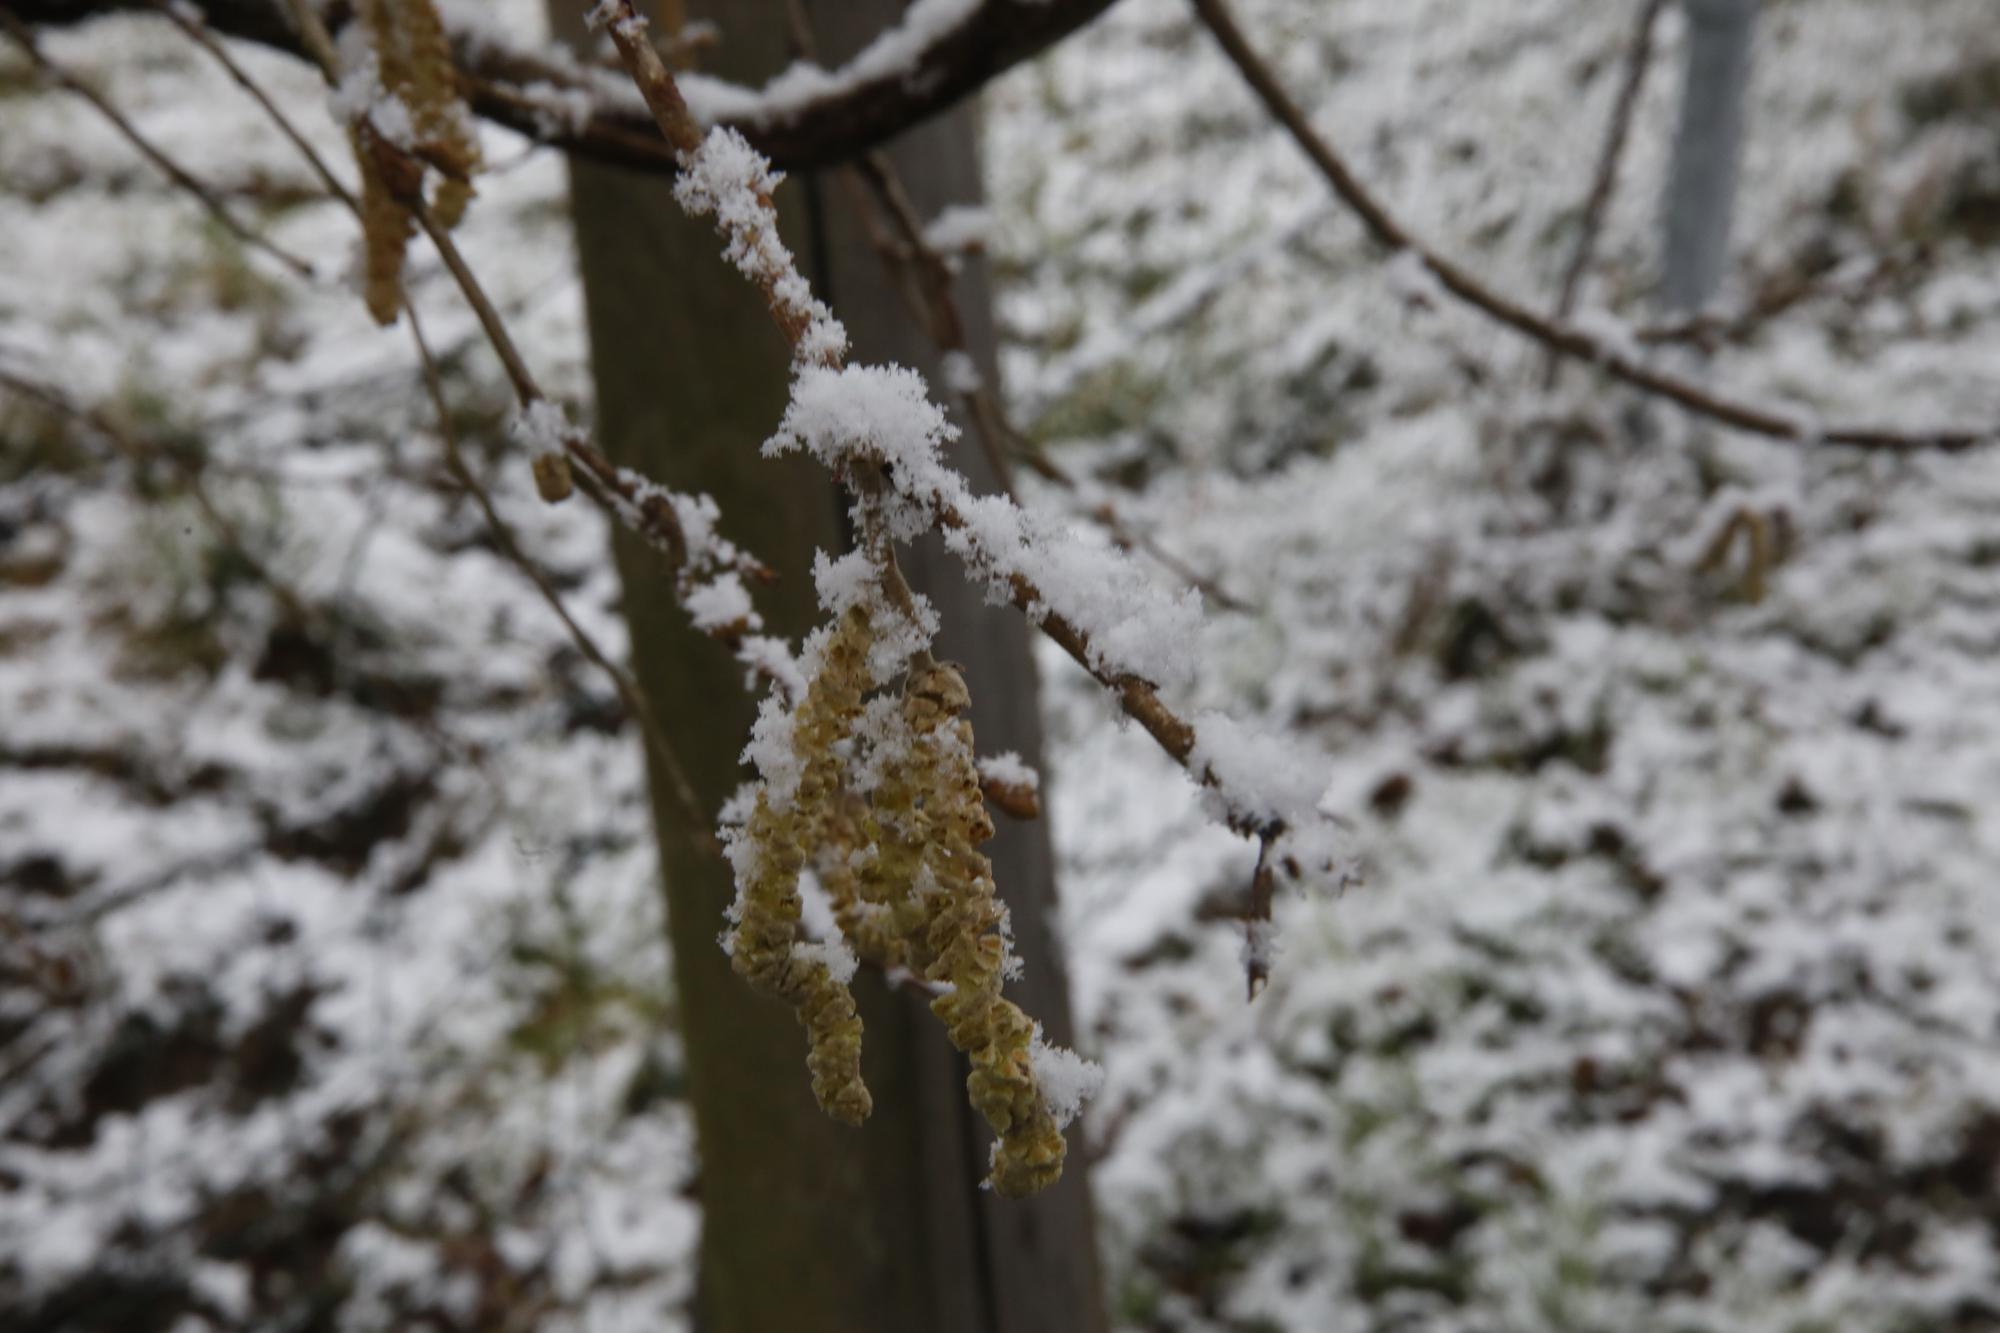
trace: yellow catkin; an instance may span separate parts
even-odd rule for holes
[[[415,231],[414,207],[421,201],[427,167],[436,170],[439,179],[430,208],[444,226],[456,225],[473,194],[471,179],[481,164],[477,138],[459,90],[447,35],[431,0],[362,0],[359,11],[383,90],[407,107],[415,137],[413,145],[390,144],[367,123],[356,125],[352,137],[362,181],[361,206],[364,235],[365,300],[370,313],[381,324],[393,323],[403,301],[402,277],[407,249]]]
[[[352,139],[361,181],[360,209],[363,233],[365,305],[374,319],[383,326],[395,322],[403,300],[402,277],[407,249],[416,227],[407,205],[412,171],[395,160],[397,153],[364,123],[354,128]],[[383,88],[395,94],[408,82],[409,74],[389,0],[364,0],[360,11]],[[414,179],[421,181],[420,165]]]
[[[842,760],[836,746],[851,733],[869,683],[868,650],[872,637],[866,613],[854,608],[843,615],[823,652],[821,664],[794,718],[793,747],[802,767],[796,791],[782,810],[760,795],[743,834],[752,850],[739,887],[740,916],[730,943],[733,967],[753,988],[792,1004],[807,1029],[813,1090],[824,1111],[844,1123],[861,1124],[873,1106],[859,1070],[862,1028],[850,990],[823,961],[796,949],[802,905],[797,886],[810,849],[819,847],[839,796]]]
[[[405,99],[413,77],[398,18],[396,0],[362,0],[361,16],[368,29],[369,44],[376,57],[378,73],[383,89]]]
[[[884,765],[868,804],[851,797],[835,827],[839,835],[821,856],[822,877],[833,903],[836,919],[857,955],[873,966],[923,973],[932,961],[924,935],[925,917],[917,885],[929,832],[929,818],[922,801],[929,750],[913,742]],[[904,741],[913,741],[904,720]]]
[[[815,867],[827,893],[840,931],[858,958],[870,966],[885,970],[909,967],[904,939],[880,896],[872,892],[869,881],[880,855],[880,835],[876,820],[864,802],[851,792],[843,792],[833,805],[823,829]]]
[[[460,94],[448,37],[431,0],[397,0],[398,35],[407,53],[408,86],[396,89],[409,104],[422,153],[442,174],[432,205],[442,226],[455,226],[473,195],[471,179],[481,164],[477,140]]]
[[[402,276],[407,248],[414,232],[414,222],[408,209],[400,202],[382,170],[359,136],[355,146],[361,181],[360,210],[363,229],[365,303],[372,317],[383,326],[394,322],[402,303]]]
[[[924,818],[924,943],[932,958],[925,975],[952,988],[931,1003],[954,1045],[968,1056],[972,1067],[967,1084],[971,1102],[997,1135],[989,1179],[997,1191],[1012,1198],[1034,1194],[1059,1178],[1067,1146],[1041,1094],[1032,1066],[1033,1023],[1001,993],[1007,962],[1007,949],[989,860],[978,847],[994,835],[974,762],[970,724],[959,716],[970,701],[962,676],[950,665],[935,665],[914,674],[906,689],[906,710],[925,787],[920,799]]]

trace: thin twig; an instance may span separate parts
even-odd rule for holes
[[[1260,835],[1257,860],[1253,871],[1248,905],[1243,918],[1245,933],[1245,949],[1244,958],[1248,999],[1254,1001],[1269,980],[1270,952],[1270,935],[1274,902],[1275,877],[1271,859],[1273,838]]]
[[[955,267],[931,240],[892,160],[885,151],[871,150],[856,161],[842,177],[863,187],[898,235],[882,232],[866,199],[856,199],[855,209],[874,249],[891,273],[912,312],[944,355],[971,358],[966,326],[955,297]],[[992,386],[981,375],[970,386],[948,385],[957,396],[1001,492],[1016,499],[1010,453],[1017,453],[1037,474],[1074,494],[1082,489],[1077,480],[1013,426]],[[1141,550],[1220,606],[1239,612],[1249,607],[1124,521],[1114,504],[1107,498],[1084,512],[1104,527],[1120,550]],[[796,53],[803,59],[816,59],[816,39],[802,0],[787,0],[787,18]]]
[[[1643,0],[1590,188],[1582,210],[1576,247],[1565,272],[1554,314],[1555,321],[1565,322],[1572,316],[1583,279],[1593,259],[1604,217],[1608,211],[1640,95],[1652,60],[1654,32],[1667,0]],[[1553,349],[1548,353],[1544,371],[1544,389],[1554,389],[1560,374],[1561,358]]]
[[[76,403],[55,387],[35,381],[0,364],[0,385],[98,434],[133,465],[141,465],[149,459],[163,459],[171,466],[204,520],[257,581],[263,584],[293,623],[309,628],[321,621],[304,599],[254,554],[237,525],[216,505],[203,483],[199,467],[177,452],[140,439],[101,411]]]
[[[548,577],[525,552],[460,450],[438,364],[413,304],[405,299],[403,306],[427,391],[435,411],[448,468],[475,500],[502,555],[522,571],[567,630],[580,653],[609,676],[618,695],[660,765],[686,817],[691,838],[706,851],[720,854],[710,821],[679,758],[673,750],[647,700],[626,671],[613,661],[571,614]],[[359,202],[339,182],[320,155],[261,88],[202,25],[186,18],[167,0],[156,0],[158,7],[186,34],[210,52],[307,160],[333,196],[359,218]],[[446,258],[497,350],[525,404],[539,397],[539,391],[493,306],[453,246]],[[309,8],[295,7],[294,13],[308,33],[318,20]],[[432,239],[442,236],[449,247],[448,234],[437,228]],[[310,45],[319,50],[320,41],[309,37]]]
[[[286,10],[303,42],[307,57],[318,65],[329,84],[337,83],[340,76],[339,59],[333,38],[313,3],[308,0],[284,0]]]
[[[902,133],[968,96],[991,79],[1038,54],[1111,7],[1113,0],[984,0],[939,29],[908,30],[909,60],[847,67],[833,72],[825,95],[807,99],[756,97],[760,105],[736,123],[750,141],[783,169],[796,170],[832,165]],[[510,44],[484,24],[453,24],[450,34],[466,99],[476,114],[577,156],[662,174],[677,171],[676,153],[623,98],[609,96],[590,66]],[[313,34],[354,20],[354,3],[325,4],[326,20],[299,21],[303,0],[199,0],[210,26],[224,33],[322,61],[332,49]],[[6,0],[6,6],[29,24],[70,25],[103,14],[149,7],[152,0]],[[574,115],[568,105],[580,94],[588,98],[586,115]]]
[[[1842,276],[1839,270],[1824,277],[1775,274],[1753,284],[1756,293],[1745,306],[1733,313],[1694,312],[1634,328],[1632,337],[1642,344],[1689,344],[1711,351],[1724,344],[1744,341],[1776,317],[1806,301],[1837,297],[1852,302],[1871,298],[1881,286],[1915,266],[1915,257],[1906,253],[1888,253],[1871,259],[1862,273],[1836,282]]]
[[[584,469],[576,477],[581,489],[610,516],[661,552],[676,575],[688,574],[688,546],[677,515],[667,497],[611,463],[579,430],[565,427],[560,436],[564,454]],[[448,231],[436,221],[420,196],[409,201],[408,207],[436,249],[500,361],[523,411],[550,402],[541,390],[499,312]],[[339,80],[338,57],[324,23],[308,0],[284,0],[289,13],[329,84]],[[757,675],[782,689],[789,685],[765,653],[749,651],[750,627],[742,622],[702,625],[701,631],[725,647]],[[754,582],[768,582],[776,575],[753,557],[737,550],[734,557],[735,572]],[[694,793],[682,767],[664,752],[662,759],[684,805]],[[626,704],[645,731],[643,696],[634,691]],[[325,178],[332,175],[302,139],[290,135]],[[697,842],[714,843],[704,819],[697,830]],[[664,751],[664,740],[656,724],[650,728],[649,744],[658,739],[656,750]],[[359,218],[359,205],[344,190],[340,195]],[[246,75],[238,79],[255,94],[258,90]],[[419,333],[420,352],[434,364]],[[415,330],[414,309],[404,300]],[[258,102],[270,109],[269,98],[258,96]],[[633,709],[631,699],[641,699],[641,709]]]
[[[36,40],[33,31],[6,10],[0,10],[0,27],[44,74],[66,89],[87,101],[142,155],[186,193],[196,199],[223,228],[247,246],[270,256],[308,282],[316,277],[312,264],[263,237],[238,220],[211,190],[150,141],[117,108],[87,82],[47,57]]]
[[[1211,765],[1196,762],[1197,729],[1160,698],[1156,685],[1142,677],[1104,665],[1087,632],[1054,609],[1051,599],[1025,575],[1015,572],[1008,576],[1008,600],[1118,700],[1120,707],[1199,783],[1229,796]],[[607,26],[625,64],[668,141],[687,144],[689,153],[700,145],[700,130],[688,113],[672,76],[646,39],[643,25],[628,0],[605,0],[599,12],[609,11]],[[1230,823],[1243,833],[1277,839],[1287,831],[1282,821],[1236,814]],[[940,526],[970,535],[965,517],[947,504],[936,513]],[[783,329],[788,327],[788,313],[771,300],[773,319]],[[899,578],[892,548],[888,549],[884,575]],[[850,480],[867,491],[868,475],[858,466]],[[875,484],[882,484],[877,467]]]
[[[1692,381],[1648,367],[1609,343],[1567,323],[1550,320],[1490,288],[1483,281],[1422,243],[1363,185],[1345,161],[1286,92],[1267,63],[1250,47],[1224,0],[1191,0],[1194,8],[1246,82],[1376,241],[1393,250],[1408,250],[1444,289],[1498,321],[1559,353],[1591,362],[1625,383],[1677,403],[1695,413],[1753,434],[1786,441],[1835,444],[1886,451],[1960,451],[1994,441],[1995,429],[1948,428],[1923,432],[1853,424],[1818,428],[1800,419],[1801,414],[1713,393]]]
[[[225,45],[199,19],[188,17],[187,7],[173,0],[152,0],[158,11],[213,57],[239,86],[259,105],[274,124],[308,162],[328,192],[358,216],[358,202],[304,135],[230,53]]]
[[[461,451],[438,367],[413,306],[405,300],[404,311],[422,371],[422,377],[437,418],[438,431],[449,470],[473,498],[500,553],[526,577],[565,628],[580,653],[606,675],[664,773],[687,822],[689,835],[709,853],[721,854],[710,820],[680,759],[671,746],[648,701],[627,672],[608,655],[568,609],[549,577],[524,549]]]
[[[620,472],[578,432],[568,430],[562,439],[566,452],[586,469],[591,486],[585,488],[616,517],[631,521],[636,515],[638,530],[678,564],[686,555],[685,541],[670,507],[650,502],[633,480]],[[501,362],[523,408],[546,401],[497,310],[446,229],[437,223],[420,198],[411,202],[410,209],[439,252]],[[316,151],[250,77],[205,30],[168,10],[170,16],[193,38],[210,50],[302,153],[333,194],[359,217],[359,205]],[[337,60],[322,21],[305,0],[286,0],[305,37],[307,48],[320,56],[323,72],[330,81],[337,77]],[[176,179],[201,195],[200,185],[182,172]],[[116,111],[97,101],[107,115],[117,119]],[[761,567],[746,572],[762,577]]]

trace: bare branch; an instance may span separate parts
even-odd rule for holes
[[[290,585],[276,575],[253,551],[234,521],[212,500],[203,481],[200,467],[180,452],[159,447],[124,428],[103,411],[76,403],[58,389],[0,364],[0,386],[86,428],[107,441],[117,453],[135,466],[156,458],[167,461],[209,527],[257,581],[265,586],[286,616],[302,627],[320,626],[322,619]]]
[[[1639,98],[1652,58],[1653,36],[1666,0],[1643,0],[1590,189],[1582,210],[1576,247],[1564,275],[1553,317],[1560,323],[1572,316],[1582,281],[1593,259],[1604,216],[1608,211]],[[1554,389],[1561,365],[1557,352],[1550,350],[1545,368],[1544,387]]]
[[[180,189],[197,200],[224,229],[246,245],[272,257],[299,276],[311,281],[315,275],[312,264],[274,244],[239,221],[211,190],[145,137],[118,109],[86,81],[49,59],[41,50],[32,30],[10,13],[0,9],[0,26],[40,70],[56,83],[86,100],[138,151],[166,175]]]
[[[358,216],[358,202],[302,133],[234,58],[226,46],[201,22],[187,13],[186,7],[171,0],[152,0],[154,7],[193,41],[200,45],[259,106],[279,130],[307,161],[328,192]]]
[[[910,60],[833,72],[824,94],[729,121],[781,169],[798,170],[844,161],[951,107],[1003,72],[1035,56],[1108,9],[1115,0],[985,0],[939,28]],[[508,46],[489,33],[459,29],[451,34],[466,98],[477,113],[525,135],[585,158],[666,174],[678,170],[674,151],[648,119],[572,62]],[[209,25],[218,32],[308,57],[311,48],[278,0],[197,0]],[[68,25],[106,14],[152,8],[153,0],[7,0],[13,15],[28,25]],[[352,0],[332,0],[323,7],[326,27],[336,32],[354,17]],[[955,5],[929,0],[912,7],[912,17],[947,17]],[[557,98],[587,97],[588,115],[570,117],[557,108]],[[756,100],[754,91],[730,89],[727,97]]]
[[[1753,434],[1781,440],[1834,444],[1896,452],[1920,450],[1955,451],[1977,447],[1996,439],[1996,427],[1910,430],[1864,425],[1840,425],[1815,429],[1793,412],[1712,392],[1692,381],[1646,366],[1619,348],[1566,322],[1548,319],[1486,285],[1482,280],[1421,242],[1369,191],[1278,82],[1272,70],[1247,42],[1224,0],[1190,0],[1199,15],[1247,83],[1377,242],[1393,250],[1406,251],[1446,290],[1493,319],[1541,343],[1554,352],[1593,363],[1618,380],[1674,402],[1699,415]]]
[[[618,697],[659,764],[685,820],[688,833],[703,850],[719,856],[721,850],[706,812],[684,767],[646,699],[626,670],[614,661],[572,615],[544,570],[525,552],[488,491],[463,456],[452,421],[440,372],[414,307],[406,303],[404,308],[450,472],[473,498],[500,553],[523,574],[566,629],[579,652],[609,678]]]

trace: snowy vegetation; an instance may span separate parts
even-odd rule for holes
[[[1346,892],[1281,898],[1268,989],[1246,1005],[1238,908],[1249,857],[1184,776],[1060,654],[1047,655],[1055,754],[1041,785],[1066,868],[1064,926],[1088,1054],[1107,1075],[1080,1122],[1119,1327],[1188,1330],[1981,1329],[2000,1319],[2000,923],[2000,454],[1894,457],[1737,438],[1571,368],[1544,393],[1541,355],[1372,248],[1173,0],[1132,0],[988,96],[989,246],[1002,266],[1014,413],[1085,487],[1023,487],[1037,532],[1076,523],[1103,497],[1248,609],[1192,605],[1172,571],[1126,564],[1100,595],[1158,599],[1176,640],[1101,645],[1318,762],[1359,876]],[[0,368],[111,418],[117,438],[0,384],[0,1312],[23,1327],[661,1328],[681,1317],[700,1220],[639,746],[612,690],[501,552],[443,460],[406,339],[376,330],[331,262],[306,285],[215,228],[102,124],[3,54],[0,77]],[[1786,307],[1669,364],[1808,417],[1929,424],[2000,420],[1991,341],[2000,327],[2000,44],[1982,0],[1772,0],[1763,20],[1730,310]],[[1244,1],[1240,12],[1288,84],[1422,236],[1529,303],[1553,303],[1631,22],[1631,5]],[[44,38],[276,242],[308,257],[349,254],[354,225],[201,51],[140,17]],[[622,641],[603,523],[582,506],[545,507],[508,436],[512,395],[428,250],[409,269],[473,465],[593,637]],[[479,195],[459,234],[551,394],[589,408],[559,160],[489,128]],[[1679,33],[1670,19],[1584,306],[1590,326],[1635,339],[1646,324]],[[251,49],[240,55],[337,161],[345,148],[314,71]],[[1257,744],[1220,742],[1212,762],[1266,772]],[[541,6],[508,0],[492,20],[537,33]]]

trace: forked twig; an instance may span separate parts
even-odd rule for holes
[[[1407,252],[1447,291],[1501,323],[1561,354],[1593,363],[1617,379],[1717,422],[1773,439],[1897,452],[1925,450],[1960,451],[1993,442],[1996,429],[1951,428],[1917,431],[1862,425],[1814,426],[1792,412],[1712,392],[1690,380],[1649,367],[1616,346],[1569,323],[1545,317],[1491,288],[1481,279],[1420,241],[1363,183],[1280,84],[1272,70],[1247,41],[1224,0],[1190,0],[1194,8],[1244,80],[1376,241],[1392,250]]]
[[[247,246],[272,257],[300,277],[310,281],[316,277],[312,264],[273,243],[238,220],[212,191],[143,135],[121,111],[86,81],[54,61],[41,50],[32,30],[11,14],[0,9],[0,27],[45,75],[92,105],[120,135],[179,188],[199,202],[226,231]]]
[[[524,575],[565,628],[579,652],[611,681],[618,697],[660,765],[687,824],[687,833],[703,850],[719,856],[721,848],[713,833],[711,820],[648,701],[626,670],[613,660],[574,617],[544,570],[527,554],[461,450],[438,367],[413,306],[406,302],[404,308],[450,472],[473,498],[500,553]]]
[[[1594,257],[1605,214],[1609,207],[1639,99],[1652,58],[1654,32],[1667,0],[1643,0],[1638,17],[1590,189],[1582,209],[1576,247],[1567,266],[1553,316],[1560,323],[1572,316],[1584,277]],[[1544,373],[1544,389],[1554,389],[1560,372],[1561,357],[1553,349],[1548,353]]]
[[[1236,789],[1218,770],[1219,756],[1201,752],[1201,732],[1162,699],[1156,685],[1128,668],[1113,664],[1097,649],[1089,632],[1060,610],[1057,602],[1003,553],[985,548],[989,533],[958,508],[951,496],[964,494],[962,485],[940,486],[921,500],[933,522],[981,562],[986,576],[1004,587],[1006,598],[1118,700],[1119,704],[1196,782],[1220,795],[1229,826],[1260,841],[1259,872],[1252,886],[1252,910],[1268,915],[1272,876],[1281,865],[1294,878],[1306,873],[1299,858],[1278,846],[1293,833],[1293,811],[1279,808],[1266,794]],[[668,142],[684,145],[685,165],[700,166],[704,137],[629,0],[601,0],[592,17],[607,29]],[[816,322],[831,321],[784,255],[782,263],[738,260],[763,291],[775,321],[793,344],[797,366],[838,368],[842,347],[815,344]],[[711,203],[733,255],[761,255],[762,232],[776,226],[765,198],[753,209],[748,201]],[[872,465],[873,479],[855,462],[845,480],[862,497],[864,514],[881,478],[880,465]],[[894,549],[886,544],[877,557],[885,569],[894,570]],[[1254,941],[1262,927],[1254,918],[1248,924]],[[742,215],[760,211],[764,219],[747,222]],[[848,459],[869,457],[867,446]],[[904,485],[932,485],[902,477]],[[728,131],[718,131],[726,147]]]

